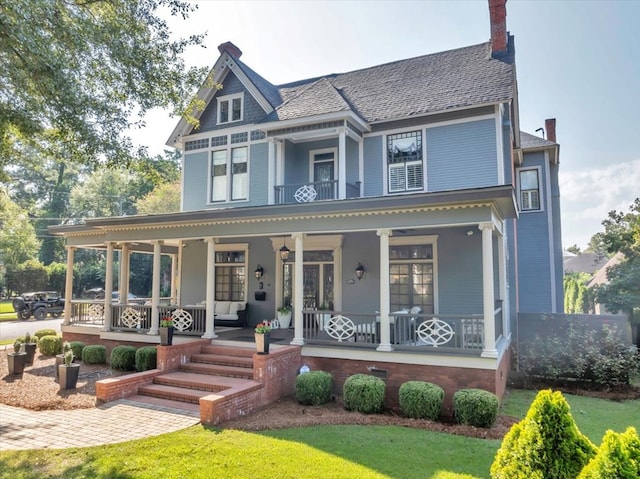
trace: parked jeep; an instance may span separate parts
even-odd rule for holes
[[[42,291],[40,292],[29,292],[13,299],[13,307],[19,319],[26,320],[32,316],[37,320],[44,320],[48,314],[55,318],[60,317],[64,311],[64,299],[56,291]]]

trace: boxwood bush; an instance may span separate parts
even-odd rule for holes
[[[496,395],[487,391],[479,389],[461,389],[454,394],[453,402],[454,410],[454,415],[458,423],[479,427],[490,428],[496,420],[499,406],[499,401]]]
[[[505,436],[490,469],[492,479],[521,479],[544,478],[565,479],[576,478],[583,468],[596,453],[596,448],[579,430],[570,412],[569,406],[561,393],[543,389],[536,396],[523,420],[513,426]]]
[[[54,356],[62,352],[62,338],[54,333],[53,335],[46,335],[39,338],[38,345],[39,350],[42,355],[47,356]]]
[[[411,418],[437,420],[441,413],[444,396],[444,389],[432,383],[421,381],[408,381],[401,385],[399,391],[399,402],[400,408],[404,416]]]
[[[99,345],[88,345],[83,348],[82,355],[82,361],[88,364],[106,364],[106,350],[105,346]]]
[[[74,357],[78,359],[82,358],[82,352],[84,348],[87,345],[83,342],[79,341],[70,341],[69,345],[73,353]]]
[[[138,349],[135,354],[135,366],[136,370],[141,372],[144,371],[154,369],[157,367],[157,350],[155,346],[146,346]]]
[[[44,329],[36,331],[36,332],[32,335],[38,338],[38,342],[42,337],[47,336],[57,336],[57,332],[53,329]]]
[[[383,412],[384,400],[386,385],[382,379],[370,375],[360,374],[356,374],[349,377],[345,382],[343,388],[343,397],[344,405],[347,410],[352,410],[367,414]]]
[[[295,396],[299,403],[307,405],[319,405],[324,404],[330,401],[333,384],[333,379],[330,373],[321,371],[311,371],[297,376],[295,386]]]
[[[112,369],[124,371],[132,371],[136,369],[135,356],[137,348],[133,346],[120,345],[113,348],[110,358],[110,364]]]
[[[630,427],[623,433],[619,434],[609,430],[606,433],[595,457],[587,464],[578,477],[580,479],[620,478],[627,479],[640,478],[640,438],[635,428]]]

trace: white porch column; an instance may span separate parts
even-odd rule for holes
[[[104,326],[103,331],[111,331],[112,325],[112,303],[113,281],[113,263],[114,251],[112,242],[107,242],[106,247],[106,260],[105,281],[105,285],[104,289],[105,293],[104,310]]]
[[[206,309],[205,332],[201,337],[209,339],[216,338],[214,321],[215,303],[215,246],[216,238],[210,237],[205,239],[207,246],[207,253],[206,292]]]
[[[358,142],[358,147],[359,167],[358,171],[359,191],[359,197],[362,197],[364,194],[364,141],[361,137]]]
[[[502,333],[503,337],[508,337],[509,333],[509,328],[507,318],[507,312],[508,302],[506,285],[507,283],[506,260],[505,253],[505,236],[499,234],[497,240],[499,270],[498,268],[499,280],[499,299],[501,300],[502,314]]]
[[[120,280],[119,287],[120,299],[120,303],[126,304],[128,300],[129,286],[130,257],[130,252],[128,243],[123,243],[121,247],[120,270]]]
[[[346,199],[346,128],[342,127],[339,131],[338,152],[338,199]]]
[[[72,301],[73,297],[73,276],[74,254],[76,248],[74,247],[67,246],[67,264],[65,282],[65,304],[63,325],[69,325],[71,321],[73,309]]]
[[[178,256],[179,255],[175,254],[170,255],[171,259],[171,280],[170,278],[171,284],[170,291],[171,303],[178,304],[177,293],[178,269]]]
[[[275,204],[275,196],[276,174],[276,146],[275,139],[270,139],[268,142],[268,175],[267,179],[268,183],[268,195],[267,199],[269,205]]]
[[[161,266],[161,250],[162,242],[157,240],[152,242],[153,244],[153,256],[152,279],[151,315],[151,324],[148,334],[153,335],[159,335],[159,310],[160,298]]]
[[[497,351],[495,345],[495,320],[494,309],[495,305],[494,296],[494,279],[493,256],[493,231],[494,227],[492,223],[487,222],[479,224],[479,228],[482,232],[482,254],[483,276],[483,284],[484,348],[481,356],[486,357],[497,358]]]
[[[294,337],[290,344],[299,345],[304,345],[303,318],[303,264],[304,242],[304,235],[301,233],[296,233],[291,236],[295,241],[295,252],[294,275],[295,280],[293,293],[294,299],[294,305],[293,309],[294,317]]]
[[[284,185],[285,177],[284,169],[285,171],[284,145],[282,141],[277,140],[275,141],[276,175],[276,184],[280,185]]]
[[[390,343],[390,324],[389,311],[390,307],[389,254],[389,238],[392,233],[390,229],[381,229],[376,232],[379,237],[380,249],[379,259],[380,263],[380,303],[379,307],[380,315],[380,342],[377,351],[392,351],[393,349]]]

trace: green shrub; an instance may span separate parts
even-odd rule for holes
[[[55,335],[47,335],[40,337],[38,343],[38,347],[42,355],[49,356],[54,356],[62,352],[62,337]]]
[[[454,410],[454,415],[458,423],[481,427],[490,428],[496,420],[499,406],[499,401],[496,395],[487,391],[479,389],[461,389],[454,394],[453,402]]]
[[[113,369],[124,371],[131,371],[135,370],[135,356],[137,348],[133,346],[120,345],[113,348],[110,358],[110,364]]]
[[[619,434],[609,430],[606,433],[596,455],[581,472],[577,479],[592,479],[609,478],[632,479],[640,478],[640,438],[634,427],[630,427],[623,433]]]
[[[333,380],[330,373],[321,371],[311,371],[297,376],[295,386],[295,395],[299,403],[307,405],[321,405],[330,401],[333,384]]]
[[[157,350],[155,346],[146,346],[138,349],[135,354],[135,367],[137,371],[144,371],[154,369],[157,367]]]
[[[16,339],[13,344],[14,352],[15,353],[17,354],[20,353],[22,347],[22,343],[20,340]]]
[[[101,345],[89,345],[85,346],[82,352],[82,361],[87,364],[106,364],[106,348]]]
[[[74,358],[78,358],[78,359],[82,358],[82,352],[86,344],[80,341],[72,341],[68,344],[73,352]]]
[[[38,338],[38,342],[42,337],[47,336],[57,336],[57,332],[55,330],[51,329],[44,329],[36,331],[36,332],[32,335]]]
[[[400,408],[404,416],[411,418],[437,420],[441,412],[444,396],[444,390],[440,387],[432,383],[420,381],[410,381],[402,384],[399,390],[399,402]]]
[[[570,412],[570,407],[560,392],[553,392],[548,389],[539,392],[529,409],[525,418],[513,426],[504,438],[491,467],[491,478],[496,479],[542,479],[546,478],[563,479],[575,478],[596,452],[595,446],[578,429]]]
[[[356,374],[349,377],[345,382],[343,388],[343,395],[344,405],[347,410],[352,410],[367,414],[382,412],[383,408],[386,385],[382,379],[370,375],[360,374]]]

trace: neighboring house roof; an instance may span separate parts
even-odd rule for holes
[[[577,255],[564,256],[563,261],[563,268],[565,273],[580,273],[580,272],[592,274],[601,269],[608,261],[607,257],[596,253],[581,253]]]
[[[318,109],[334,112],[343,111],[346,104],[367,122],[372,123],[428,114],[447,110],[486,104],[493,104],[510,100],[515,96],[515,76],[512,56],[502,59],[492,58],[490,42],[481,44],[389,63],[345,73],[328,75],[278,86],[283,102],[265,121],[271,121],[305,117],[317,114]],[[330,84],[335,91],[328,98],[318,94],[324,89],[328,89]],[[289,105],[295,98],[295,109]],[[309,87],[310,83],[323,88]]]
[[[624,255],[619,251],[600,268],[589,282],[588,287],[590,288],[596,285],[608,284],[607,271],[609,268],[618,264],[624,260]]]

